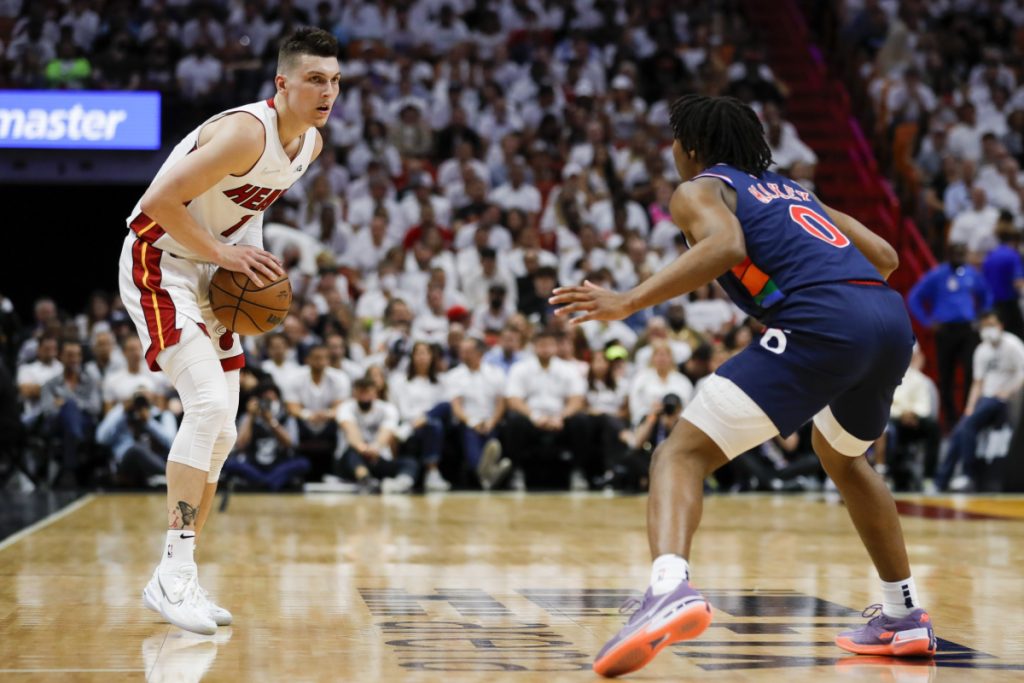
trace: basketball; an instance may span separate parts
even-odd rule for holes
[[[219,268],[212,277],[209,290],[210,305],[215,316],[228,329],[243,335],[256,335],[269,332],[280,324],[288,313],[292,298],[292,289],[287,275],[268,283],[264,276],[264,285],[260,288],[245,274]]]

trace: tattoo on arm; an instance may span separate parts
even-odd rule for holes
[[[198,516],[199,506],[193,506],[184,501],[178,501],[176,510],[171,510],[171,528],[185,528],[193,525]]]

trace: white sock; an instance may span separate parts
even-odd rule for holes
[[[882,581],[883,606],[882,611],[884,615],[897,618],[905,617],[920,606],[914,579],[911,577],[904,580],[895,582],[888,582]]]
[[[160,566],[161,571],[173,571],[183,564],[194,563],[195,531],[191,529],[180,529],[176,530],[167,530],[166,547]]]
[[[650,587],[654,595],[661,595],[667,593],[675,588],[683,581],[689,579],[689,569],[687,561],[679,555],[671,554],[664,554],[655,559],[652,565]]]

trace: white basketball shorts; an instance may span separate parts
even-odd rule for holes
[[[244,366],[244,357],[239,335],[230,331],[215,318],[210,307],[208,294],[210,281],[217,268],[214,264],[198,262],[172,255],[137,237],[130,231],[124,241],[119,263],[119,289],[124,306],[136,327],[144,348],[147,362],[151,370],[158,371],[157,355],[163,350],[179,343],[185,325],[191,320],[209,337],[224,370],[234,370]]]

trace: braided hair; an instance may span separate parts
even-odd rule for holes
[[[748,105],[733,97],[713,97],[689,94],[675,100],[670,107],[670,122],[674,137],[681,143],[684,153],[693,150],[697,159],[707,166],[724,163],[743,171],[758,176],[766,170],[772,162],[770,149],[765,138],[762,125],[756,114]]]

